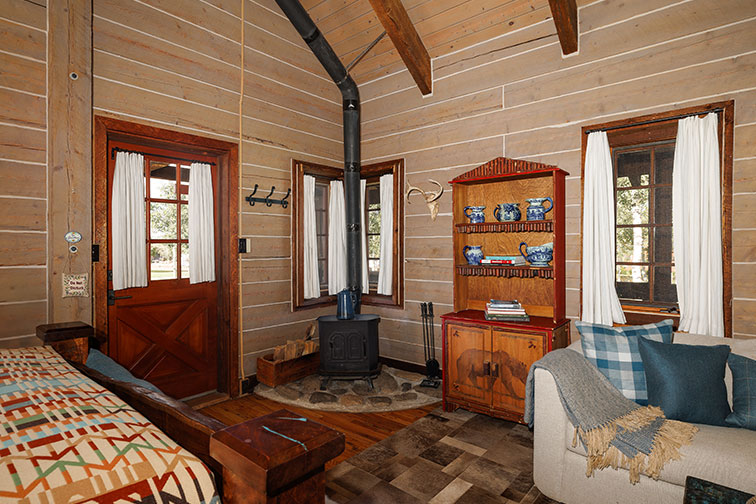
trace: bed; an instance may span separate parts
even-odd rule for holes
[[[285,439],[272,433],[281,419],[293,415],[282,410],[231,427],[195,411],[183,403],[136,384],[115,380],[83,365],[63,350],[68,360],[55,350],[75,348],[81,358],[81,331],[70,331],[71,327],[63,327],[54,338],[59,345],[0,350],[0,502],[45,503],[167,502],[176,503],[219,503],[248,502],[289,502],[289,497],[306,488],[307,498],[298,502],[324,502],[323,470],[325,463],[344,450],[343,434],[310,421],[294,422],[297,426]],[[276,464],[286,464],[286,478],[270,477],[279,469]],[[76,336],[68,340],[63,332]]]

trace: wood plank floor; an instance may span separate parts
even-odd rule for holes
[[[344,452],[325,467],[329,468],[356,454],[425,416],[441,403],[435,403],[422,408],[398,411],[373,413],[347,413],[311,410],[283,404],[252,394],[243,397],[212,405],[200,410],[204,414],[211,416],[229,425],[241,422],[284,408],[302,416],[340,431],[345,435],[346,446]]]

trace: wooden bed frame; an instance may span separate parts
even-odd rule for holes
[[[311,421],[285,422],[296,414],[283,410],[231,426],[195,411],[183,402],[132,383],[115,380],[85,365],[90,340],[94,335],[94,328],[82,322],[71,322],[37,326],[37,335],[45,344],[51,346],[81,372],[117,395],[183,447],[201,459],[213,471],[218,491],[224,503],[323,503],[325,499],[325,463],[342,453],[345,446],[344,434]],[[287,438],[266,434],[263,430],[284,431],[305,447],[296,446]]]

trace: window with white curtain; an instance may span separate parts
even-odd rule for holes
[[[363,295],[362,300],[363,304],[393,305],[400,306],[403,301],[402,247],[403,203],[403,160],[395,160],[361,167],[363,200],[361,222],[363,233]],[[292,277],[295,309],[320,305],[335,304],[335,295],[329,293],[329,273],[334,264],[329,264],[329,247],[333,245],[335,238],[329,235],[329,225],[333,220],[331,214],[331,181],[343,181],[343,169],[299,161],[292,161],[292,201],[302,203],[294,206],[292,228],[293,244]],[[306,273],[304,259],[306,238],[304,229],[307,220],[304,213],[309,204],[304,198],[304,176],[312,176],[315,181],[314,204],[318,275],[320,296],[305,295],[305,279]],[[393,175],[393,188],[390,208],[398,210],[392,212],[388,226],[383,222],[381,208],[380,177],[388,174]],[[390,276],[385,294],[379,294],[378,288],[381,265],[388,263],[384,268]],[[397,243],[396,248],[392,245],[390,253],[381,254],[381,234],[391,233],[392,243]],[[298,197],[297,192],[302,192],[303,198]]]
[[[585,156],[588,131],[606,130],[612,159],[615,221],[615,278],[616,290],[628,324],[648,323],[672,317],[677,320],[679,313],[677,280],[679,273],[676,267],[673,240],[673,168],[679,119],[683,116],[703,116],[712,110],[716,112],[718,121],[719,166],[722,267],[724,288],[720,300],[724,309],[724,331],[726,335],[732,335],[731,288],[731,256],[727,245],[731,238],[731,216],[725,210],[732,201],[732,117],[733,102],[722,102],[702,106],[584,127],[583,152]],[[582,290],[587,288],[581,279]]]

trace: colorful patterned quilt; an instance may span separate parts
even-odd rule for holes
[[[0,503],[220,503],[211,473],[197,457],[184,449],[114,394],[80,373],[51,348],[0,349]]]

